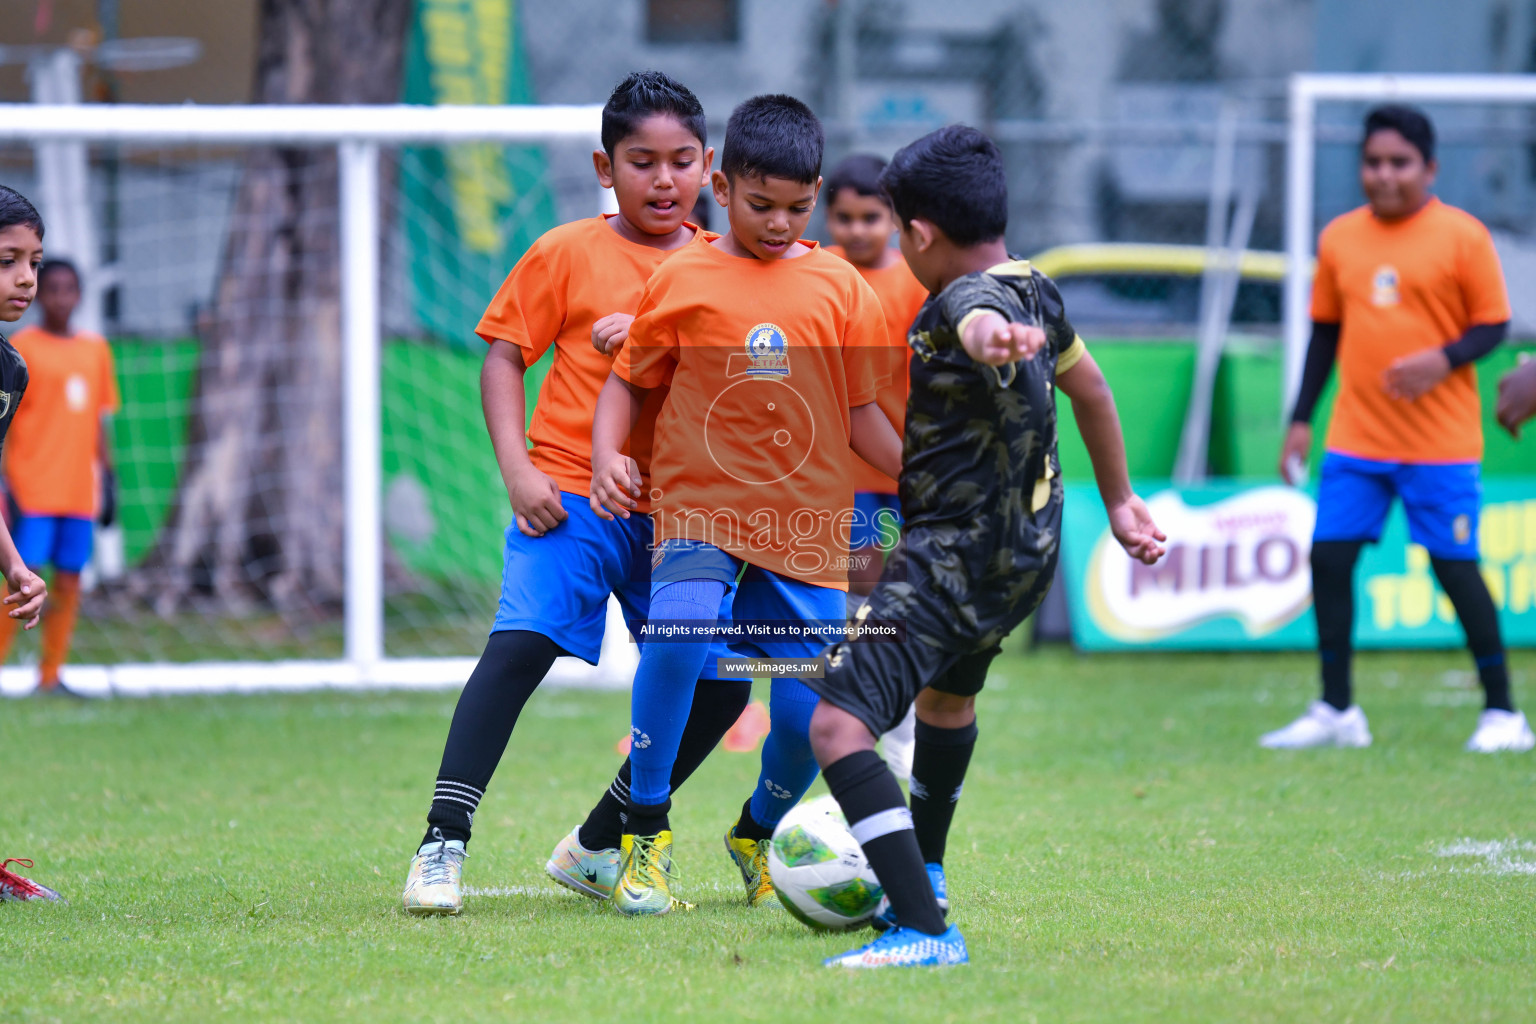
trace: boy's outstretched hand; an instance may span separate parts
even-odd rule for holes
[[[1133,494],[1126,500],[1107,509],[1111,529],[1116,539],[1130,557],[1148,565],[1154,564],[1166,551],[1161,545],[1168,540],[1154,523],[1144,502]]]
[[[988,312],[970,318],[964,325],[961,341],[968,354],[977,361],[994,366],[1001,366],[1032,358],[1046,343],[1046,335],[1041,327],[1010,322],[997,313]]]
[[[613,313],[601,318],[594,323],[591,333],[592,344],[597,351],[605,355],[611,355],[627,338],[630,326],[635,318],[632,314],[622,313]]]
[[[11,606],[7,613],[11,618],[23,620],[25,629],[30,630],[37,626],[46,597],[46,586],[39,576],[23,566],[6,575],[6,580],[9,585],[9,593],[3,598],[3,604]]]
[[[641,479],[637,464],[633,458],[614,452],[603,460],[594,454],[593,471],[590,493],[590,504],[593,511],[602,519],[612,521],[616,516],[627,519],[636,507],[640,495]]]

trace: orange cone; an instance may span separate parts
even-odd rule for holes
[[[762,701],[754,701],[747,706],[723,739],[723,748],[729,752],[755,752],[763,738],[770,732],[770,717],[768,709]]]

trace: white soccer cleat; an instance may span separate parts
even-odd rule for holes
[[[888,767],[897,778],[907,782],[911,777],[915,748],[915,708],[910,706],[901,723],[880,738],[881,748]]]
[[[1305,714],[1283,728],[1263,735],[1260,740],[1261,747],[1273,749],[1299,749],[1321,747],[1365,748],[1371,745],[1372,739],[1364,712],[1355,704],[1342,712],[1323,701],[1317,700],[1310,704]]]
[[[621,859],[619,848],[613,848],[594,851],[588,850],[579,842],[579,825],[558,844],[545,865],[546,872],[553,881],[582,895],[599,900],[610,899],[620,873]]]
[[[463,861],[466,857],[465,844],[460,840],[444,841],[440,830],[433,829],[436,840],[423,844],[412,861],[407,883],[402,896],[403,909],[414,915],[455,915],[460,912],[463,902],[461,879]]]
[[[1492,709],[1487,709],[1480,714],[1476,730],[1465,746],[1466,751],[1485,753],[1506,751],[1517,752],[1530,751],[1536,744],[1536,735],[1532,731],[1523,712],[1514,712]]]

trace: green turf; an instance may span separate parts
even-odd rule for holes
[[[605,782],[627,722],[626,695],[551,690],[535,697],[479,816],[466,883],[505,894],[473,897],[460,919],[413,920],[399,912],[398,893],[420,826],[453,700],[452,694],[319,694],[77,704],[48,697],[7,704],[0,713],[0,763],[8,795],[0,856],[36,857],[34,876],[66,892],[69,905],[0,904],[0,1018],[9,1021],[652,1020],[867,1021],[1530,1021],[1536,1014],[1536,846],[1497,864],[1436,853],[1457,839],[1536,841],[1536,755],[1472,756],[1459,751],[1474,723],[1478,696],[1459,654],[1366,656],[1358,674],[1378,744],[1368,751],[1260,752],[1254,737],[1297,713],[1312,693],[1311,659],[1293,655],[1076,657],[1050,650],[1002,660],[981,702],[982,736],[950,846],[951,891],[974,961],[962,970],[848,975],[820,969],[818,960],[851,944],[848,936],[814,934],[779,912],[749,912],[718,839],[755,777],[755,757],[718,753],[680,797],[674,818],[686,894],[700,903],[697,913],[636,922],[568,894],[542,879],[542,860]],[[1531,693],[1531,654],[1518,654],[1520,692]]]

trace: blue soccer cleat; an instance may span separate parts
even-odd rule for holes
[[[937,936],[929,935],[910,928],[897,927],[885,932],[869,944],[841,955],[825,959],[824,967],[861,968],[896,967],[935,967],[968,963],[968,955],[964,939],[956,926],[950,925],[945,932]]]
[[[941,911],[947,917],[950,905],[947,895],[947,884],[942,864],[928,862],[925,866]],[[878,931],[885,931],[897,926],[895,915],[888,897],[882,896],[875,913],[870,920],[870,925]]]

